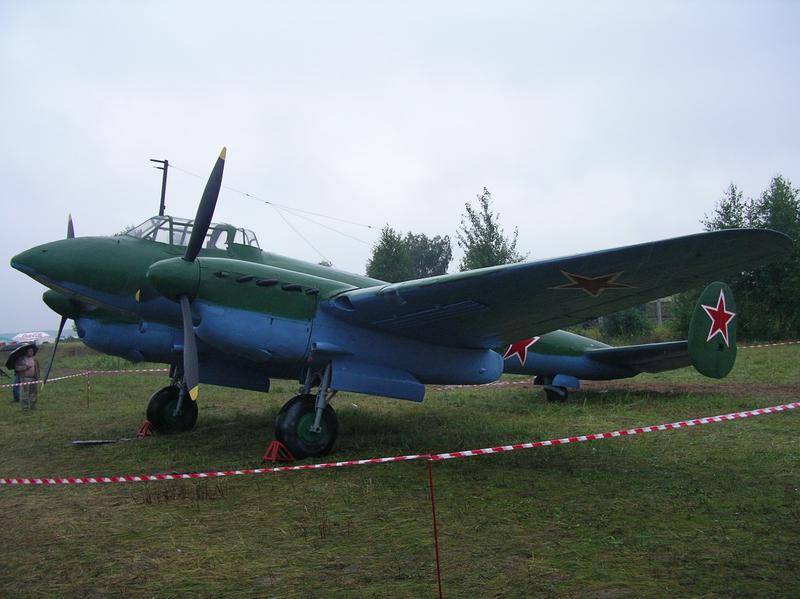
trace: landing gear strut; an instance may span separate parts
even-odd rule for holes
[[[331,375],[331,366],[327,365],[322,374],[309,372],[301,392],[286,403],[278,414],[275,423],[275,437],[285,445],[296,458],[317,457],[328,454],[334,446],[338,432],[338,421],[335,411],[328,403],[337,392],[330,389]],[[320,379],[317,394],[309,393],[316,379]]]

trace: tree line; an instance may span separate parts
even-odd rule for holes
[[[452,260],[452,245],[449,235],[429,237],[424,234],[402,233],[387,225],[383,229],[367,263],[366,272],[368,276],[393,283],[445,274]],[[482,193],[477,195],[476,206],[467,202],[457,232],[457,244],[465,252],[458,266],[461,271],[522,261],[528,257],[517,252],[518,227],[514,229],[513,234],[509,239],[500,225],[500,215],[492,210],[492,200],[490,191],[484,187]]]

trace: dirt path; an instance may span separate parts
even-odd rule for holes
[[[582,391],[596,392],[600,393],[614,391],[622,391],[643,392],[668,395],[689,394],[722,394],[738,396],[756,396],[760,395],[791,398],[800,398],[800,383],[777,384],[757,383],[698,383],[676,382],[663,382],[651,381],[646,383],[630,381],[582,381]]]

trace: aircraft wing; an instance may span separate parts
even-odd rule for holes
[[[505,346],[519,339],[538,335],[690,289],[746,271],[787,255],[791,249],[791,240],[779,232],[756,229],[738,229],[704,233],[549,260],[505,265],[349,291],[332,298],[327,306],[331,314],[352,323],[446,346],[489,349]]]

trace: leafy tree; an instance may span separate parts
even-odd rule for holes
[[[520,262],[528,257],[519,253],[516,250],[518,235],[518,228],[514,229],[513,235],[510,240],[506,237],[499,223],[499,215],[491,211],[491,194],[485,186],[482,193],[477,196],[477,206],[473,207],[469,202],[465,204],[466,213],[462,217],[457,234],[458,244],[465,252],[458,268],[462,271],[491,266]]]
[[[386,225],[381,231],[381,235],[377,243],[373,248],[373,253],[367,264],[366,271],[367,275],[374,278],[390,282],[398,282],[413,279],[412,260],[408,246],[405,242],[401,233]]]
[[[604,335],[611,337],[626,337],[639,336],[647,334],[652,330],[652,326],[646,315],[645,306],[642,305],[617,312],[603,317],[602,322],[601,329]]]
[[[784,338],[796,338],[800,333],[800,306],[798,300],[800,296],[800,190],[792,187],[789,181],[777,174],[772,180],[768,189],[749,206],[747,226],[772,229],[789,235],[794,241],[792,251],[786,259],[768,265],[743,275],[734,290],[743,298],[739,303],[740,311],[744,310],[743,319],[740,323],[751,338],[760,337],[773,339]]]
[[[723,192],[723,198],[718,202],[712,215],[706,215],[701,221],[707,231],[737,228],[745,228],[747,220],[747,215],[749,211],[749,202],[743,201],[742,197],[742,192],[738,190],[734,183],[731,183],[727,189]]]
[[[367,264],[366,273],[371,277],[391,282],[397,282],[445,274],[452,258],[452,250],[449,236],[437,236],[430,238],[423,234],[408,233],[404,236],[399,232],[387,225],[381,230],[381,237],[373,248],[373,253]]]
[[[437,236],[430,238],[423,234],[413,234],[409,232],[404,239],[411,255],[414,278],[425,278],[437,275],[445,274],[452,259],[452,248],[449,236]]]
[[[733,277],[728,281],[734,292],[738,309],[737,316],[740,336],[751,339],[763,339],[796,338],[800,333],[800,311],[797,299],[800,295],[800,191],[781,175],[776,175],[759,198],[743,200],[741,192],[731,183],[712,213],[701,221],[707,230],[748,227],[767,228],[786,233],[795,241],[790,255],[785,259]],[[675,329],[685,334],[693,308],[699,294],[698,290],[677,295],[673,305],[676,318],[672,324]]]

